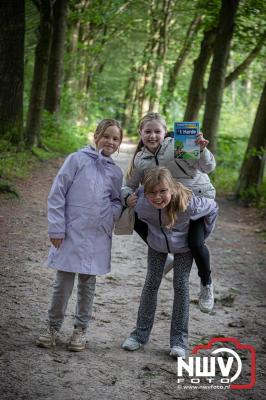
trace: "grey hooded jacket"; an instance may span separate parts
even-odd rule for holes
[[[150,247],[160,252],[169,253],[181,253],[189,251],[188,242],[188,232],[190,219],[195,220],[204,217],[205,229],[205,240],[207,238],[214,228],[218,212],[218,206],[215,200],[193,195],[185,212],[179,213],[176,224],[170,229],[165,228],[163,224],[165,211],[164,209],[157,209],[151,205],[144,195],[143,186],[137,191],[138,199],[135,208],[138,218],[148,224],[148,232],[147,241]]]
[[[200,160],[189,160],[176,159],[174,156],[174,138],[166,138],[159,147],[155,154],[151,153],[145,146],[141,151],[137,153],[134,162],[134,167],[132,177],[126,177],[122,190],[122,200],[126,199],[131,194],[135,192],[142,182],[145,174],[151,168],[158,166],[164,166],[168,168],[175,179],[180,182],[193,191],[196,196],[204,196],[210,198],[215,198],[215,189],[212,184],[208,175],[212,171],[215,169],[216,163],[214,157],[210,151],[206,148],[201,152]]]

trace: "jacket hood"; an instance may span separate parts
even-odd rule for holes
[[[89,156],[95,159],[97,159],[101,162],[105,163],[116,164],[110,156],[105,156],[102,152],[102,150],[98,151],[90,145],[81,149],[80,151],[85,153]]]

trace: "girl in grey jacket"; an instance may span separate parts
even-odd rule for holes
[[[48,233],[52,244],[47,263],[49,267],[57,271],[52,300],[48,313],[48,325],[37,341],[38,346],[49,348],[55,346],[57,336],[63,322],[69,298],[72,292],[76,273],[78,275],[78,285],[77,302],[74,323],[74,329],[68,349],[72,351],[81,351],[85,349],[85,332],[91,317],[96,279],[96,275],[103,275],[110,271],[112,231],[114,223],[119,218],[122,208],[121,200],[122,172],[110,156],[118,149],[122,139],[122,129],[117,121],[110,119],[105,119],[99,123],[94,135],[96,148],[88,146],[72,154],[68,157],[59,171],[53,183],[48,199]]]
[[[150,170],[144,177],[144,188],[138,189],[138,198],[135,208],[138,218],[146,223],[148,227],[147,241],[148,245],[148,265],[145,283],[142,291],[137,320],[136,327],[122,345],[125,350],[137,350],[148,342],[154,319],[157,302],[157,295],[163,274],[163,267],[168,253],[174,254],[174,276],[173,280],[174,292],[174,297],[170,336],[170,355],[174,357],[185,357],[188,341],[189,299],[189,276],[193,259],[188,244],[188,237],[190,220],[203,219],[204,227],[204,237],[207,238],[213,229],[218,211],[218,206],[213,199],[195,196],[191,191],[173,179],[170,172],[164,167],[158,167]]]
[[[188,188],[192,190],[195,195],[215,199],[215,190],[207,174],[214,170],[216,165],[215,160],[211,152],[206,148],[208,141],[203,138],[202,134],[199,135],[198,142],[200,145],[201,151],[200,160],[188,160],[178,159],[174,157],[174,139],[169,137],[165,138],[167,131],[166,124],[163,118],[157,113],[149,113],[141,119],[139,126],[139,131],[141,138],[134,155],[122,189],[122,197],[125,205],[133,207],[136,203],[137,199],[135,192],[139,186],[143,181],[145,175],[150,168],[157,166],[166,166],[170,171],[174,178]],[[189,228],[188,241],[191,252],[198,268],[198,274],[201,280],[199,300],[199,306],[202,312],[210,312],[214,306],[213,286],[211,277],[210,258],[209,251],[204,241],[204,220],[201,218],[196,220],[191,220]],[[134,230],[142,237],[144,241],[147,241],[147,227],[143,222],[136,218]],[[169,256],[165,268],[165,274],[171,269],[172,265],[169,261]]]

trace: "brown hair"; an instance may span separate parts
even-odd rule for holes
[[[166,206],[165,211],[165,217],[164,226],[169,229],[173,227],[177,221],[178,213],[184,212],[187,208],[190,199],[192,195],[192,191],[184,186],[184,185],[176,181],[172,176],[169,170],[165,167],[155,167],[148,171],[145,175],[143,183],[144,185],[144,194],[147,195],[152,192],[153,188],[157,185],[164,182],[171,192],[172,194],[170,203]]]
[[[166,123],[163,117],[158,113],[153,112],[149,112],[141,118],[138,125],[138,130],[139,134],[140,134],[146,123],[151,121],[156,120],[165,128],[165,133],[167,133],[167,130]],[[141,149],[144,145],[142,141],[142,139],[140,139],[138,143],[134,153],[130,164],[127,172],[127,176],[129,179],[132,175],[134,167],[134,160],[136,155]]]
[[[108,127],[112,126],[116,126],[119,130],[120,134],[120,144],[121,144],[123,137],[123,131],[119,121],[118,121],[114,119],[102,119],[97,126],[95,131],[94,136],[101,137],[104,133]]]

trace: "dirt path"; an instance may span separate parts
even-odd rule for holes
[[[263,227],[259,213],[253,210],[240,207],[225,199],[219,199],[220,215],[216,229],[209,241],[212,256],[213,274],[215,285],[216,306],[212,316],[199,312],[196,302],[199,285],[195,265],[191,274],[190,349],[203,338],[217,336],[229,336],[254,346],[257,352],[257,382],[254,389],[237,391],[205,390],[178,390],[176,380],[176,362],[168,356],[168,345],[172,299],[172,286],[171,277],[163,280],[160,290],[155,323],[150,342],[143,351],[131,353],[121,350],[121,343],[134,327],[140,294],[145,275],[146,247],[137,236],[114,236],[112,274],[98,278],[94,308],[95,319],[92,321],[88,336],[88,349],[82,353],[73,354],[66,351],[66,343],[72,331],[72,322],[76,293],[72,297],[68,309],[59,344],[54,351],[41,349],[35,346],[35,340],[44,324],[48,305],[51,297],[54,272],[46,269],[41,265],[47,254],[49,243],[47,239],[46,204],[48,190],[62,160],[44,162],[40,168],[36,169],[26,181],[17,183],[22,197],[20,201],[0,198],[1,293],[0,344],[0,397],[4,400],[37,400],[138,399],[142,400],[183,399],[265,399],[265,329],[266,325],[265,310],[265,241],[260,231]],[[133,146],[125,144],[117,160],[125,170]]]

